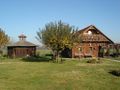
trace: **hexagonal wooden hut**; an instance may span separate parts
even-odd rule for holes
[[[7,48],[8,52],[8,56],[13,58],[16,57],[20,57],[31,56],[35,56],[36,52],[36,45],[30,42],[26,41],[26,36],[22,34],[19,36],[17,37],[19,37],[19,41],[13,44],[14,45],[9,45]]]

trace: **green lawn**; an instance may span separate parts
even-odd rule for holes
[[[120,77],[113,76],[112,74],[108,73],[110,70],[115,69],[120,69],[120,62],[115,62],[107,60],[104,60],[103,63],[99,64],[92,64],[86,63],[86,60],[80,60],[82,61],[76,60],[67,60],[62,64],[55,63],[49,62],[26,62],[19,59],[10,59],[6,60],[0,61],[0,90],[120,90]]]

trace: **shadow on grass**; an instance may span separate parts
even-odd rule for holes
[[[28,62],[47,62],[52,61],[51,57],[43,56],[39,56],[35,57],[31,56],[32,57],[28,57],[22,58],[23,61]]]
[[[111,70],[109,73],[115,76],[120,77],[120,70]]]

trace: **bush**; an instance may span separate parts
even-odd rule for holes
[[[112,70],[108,73],[112,73],[111,74],[116,76],[120,76],[120,69],[118,70]]]
[[[23,61],[32,62],[47,62],[51,60],[50,58],[43,56],[45,57],[41,56],[30,56],[22,58]]]
[[[45,56],[53,56],[53,54],[45,54]]]

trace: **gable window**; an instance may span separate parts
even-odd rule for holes
[[[88,31],[88,35],[92,35],[92,31]]]

